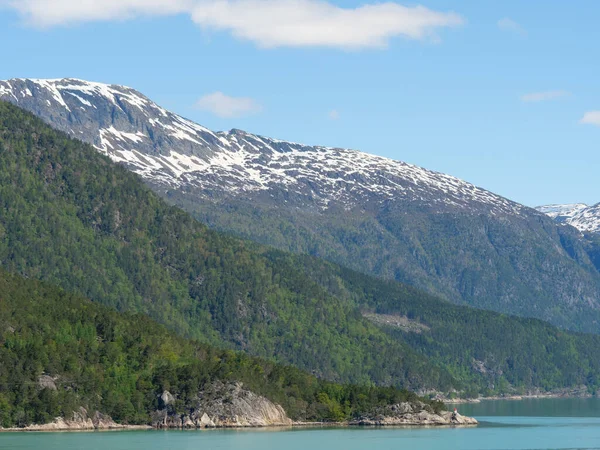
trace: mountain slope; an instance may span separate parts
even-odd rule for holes
[[[337,295],[342,295],[338,290],[345,289],[345,294],[356,301],[369,319],[383,328],[392,336],[408,344],[430,360],[440,362],[457,378],[467,380],[467,395],[474,395],[470,388],[491,396],[494,391],[531,392],[531,386],[536,386],[542,390],[560,390],[567,386],[592,386],[597,383],[595,374],[600,368],[595,354],[600,337],[596,335],[571,334],[536,319],[517,318],[492,312],[452,305],[395,282],[383,281],[339,267],[321,267],[303,263],[301,267],[310,268],[312,278]],[[343,287],[331,281],[333,274],[344,280]]]
[[[0,427],[24,426],[51,422],[57,417],[68,418],[81,407],[107,414],[122,424],[150,424],[155,412],[164,408],[160,397],[166,390],[177,400],[167,408],[175,422],[198,406],[198,394],[216,381],[228,383],[243,382],[245,388],[283,406],[289,417],[298,420],[342,420],[367,412],[378,406],[418,400],[413,393],[393,389],[336,385],[290,367],[285,367],[239,353],[218,349],[180,338],[146,317],[138,315],[123,315],[52,286],[8,274],[0,270],[0,407]]]
[[[537,207],[537,210],[548,215],[559,223],[564,223],[572,226],[584,233],[600,233],[600,203],[592,206],[583,204],[565,205],[549,205]]]
[[[350,150],[308,146],[257,136],[238,130],[216,133],[165,110],[132,88],[69,79],[57,80],[13,80],[0,82],[0,97],[32,112],[62,131],[91,144],[114,161],[123,163],[151,182],[168,186],[195,188],[210,195],[242,194],[248,196],[268,197],[272,189],[285,185],[288,194],[298,205],[311,209],[321,209],[333,203],[348,209],[376,198],[381,202],[391,199],[417,200],[432,207],[460,207],[466,210],[475,210],[480,207],[499,214],[519,212],[523,207],[456,178],[385,158]]]
[[[245,193],[251,195],[269,192],[271,186],[287,185],[288,193],[309,208],[324,207],[333,202],[340,203],[348,209],[374,194],[383,201],[401,195],[410,200],[429,201],[432,206],[439,204],[459,205],[468,210],[474,203],[498,212],[517,212],[523,207],[453,177],[428,171],[405,163],[350,150],[306,146],[257,136],[238,130],[216,133],[165,110],[131,88],[93,83],[71,79],[58,80],[14,80],[0,83],[0,98],[30,110],[56,127],[92,144],[115,161],[125,163],[137,173],[157,183],[174,186],[192,185],[214,193],[219,186],[225,194]],[[198,171],[209,180],[210,186],[202,186],[194,176]],[[312,192],[307,192],[309,182]]]
[[[167,111],[131,88],[67,79],[63,80],[12,80],[0,83],[0,97],[29,110],[57,128],[94,145],[96,149],[140,175],[158,193],[172,203],[181,206],[212,227],[284,249],[319,256],[367,273],[408,283],[456,303],[547,320],[569,329],[600,332],[600,277],[593,250],[574,229],[557,226],[549,217],[455,178],[399,162],[351,150],[306,146],[253,135],[239,130],[215,133]]]
[[[262,255],[262,249],[211,231],[178,209],[167,205],[142,184],[138,177],[115,165],[87,146],[49,128],[29,114],[1,102],[0,111],[0,264],[9,270],[51,282],[117,309],[145,313],[183,334],[214,343],[242,349],[259,356],[274,357],[310,370],[329,379],[420,386],[452,386],[452,378],[413,353],[409,347],[390,338],[356,314],[354,305],[330,295],[299,273],[283,271]]]
[[[147,314],[181,334],[295,365],[328,379],[410,387],[426,391],[516,392],[538,389],[562,389],[584,385],[591,390],[597,389],[600,357],[599,337],[570,334],[535,320],[527,320],[455,306],[407,286],[375,279],[309,256],[299,256],[245,242],[211,231],[177,208],[170,207],[143,185],[139,178],[96,152],[93,148],[52,129],[22,109],[0,101],[0,265],[25,276],[49,281],[103,304],[123,310]],[[522,375],[525,370],[533,371],[535,376]]]

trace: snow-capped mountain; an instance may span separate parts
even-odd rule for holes
[[[564,223],[573,226],[583,232],[596,233],[600,233],[600,203],[592,206],[580,203],[581,204],[552,205],[540,206],[535,209],[548,215],[559,223]]]
[[[334,204],[349,208],[367,203],[403,200],[439,208],[449,207],[472,208],[508,213],[518,212],[522,206],[454,177],[430,171],[405,163],[357,151],[337,148],[304,145],[263,137],[237,130],[214,132],[166,110],[131,88],[72,79],[45,80],[29,79],[0,81],[0,98],[28,109],[57,128],[91,144],[115,161],[124,164],[153,184],[163,185],[167,188],[194,189],[200,195],[211,197],[226,195],[267,197],[283,189],[288,199],[300,207],[325,208]]]
[[[537,317],[575,330],[600,332],[600,248],[571,227],[560,226],[544,213],[562,217],[578,207],[548,209],[543,213],[511,201],[459,179],[398,161],[348,149],[304,145],[260,136],[238,130],[215,132],[166,110],[133,88],[69,79],[50,80],[16,79],[0,82],[0,100],[7,100],[33,113],[54,127],[93,145],[95,149],[140,175],[156,193],[193,214],[209,226],[287,250],[316,255],[367,273],[412,284],[451,301],[514,314]],[[587,209],[579,209],[576,214],[585,217]]]
[[[563,222],[572,217],[577,213],[582,210],[589,206],[583,203],[578,203],[576,204],[557,204],[547,205],[536,207],[537,210],[541,212],[546,214],[559,222]]]

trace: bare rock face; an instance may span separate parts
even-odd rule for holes
[[[403,403],[378,409],[373,414],[364,416],[350,422],[349,425],[373,426],[425,425],[434,426],[469,425],[477,425],[478,421],[476,419],[460,415],[461,414],[445,411],[436,414],[429,406],[422,403],[416,404]]]
[[[215,428],[216,424],[210,418],[205,412],[199,420],[199,426],[202,428]]]
[[[175,398],[170,392],[165,390],[160,397],[161,400],[163,405],[166,406],[173,404],[175,402]]]
[[[114,422],[111,417],[103,414],[97,411],[90,416],[85,408],[81,407],[75,411],[70,419],[60,417],[56,418],[53,422],[45,424],[37,424],[31,425],[18,430],[29,431],[45,431],[78,430],[100,430],[126,428]]]
[[[211,417],[216,426],[248,426],[252,427],[257,426],[288,425],[292,423],[281,406],[273,403],[267,399],[244,389],[241,383],[226,385],[219,382],[213,384],[200,393],[198,401],[198,411],[206,414]]]
[[[44,374],[39,376],[38,381],[38,386],[42,389],[48,389],[53,391],[57,391],[57,387],[55,383],[56,379],[48,375]]]
[[[113,429],[124,428],[124,426],[118,424],[109,416],[96,411],[92,416],[91,419],[95,429]]]
[[[214,382],[198,394],[195,407],[188,413],[178,413],[168,407],[155,413],[153,420],[153,426],[160,428],[191,428],[260,427],[293,425],[291,421],[281,406],[273,403],[269,400],[250,391],[243,389],[242,383],[233,383],[225,384],[221,382]]]
[[[447,411],[442,413],[442,416],[447,419],[449,418],[452,424],[461,425],[477,425],[478,421],[474,418],[460,415],[459,412],[455,414]]]

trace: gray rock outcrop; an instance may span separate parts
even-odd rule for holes
[[[166,390],[161,394],[160,399],[161,401],[163,406],[167,406],[173,404],[175,401],[175,397],[168,391]]]
[[[281,406],[276,404],[265,398],[243,388],[242,383],[230,383],[214,382],[198,394],[194,407],[186,412],[175,411],[172,407],[168,406],[154,414],[153,425],[158,428],[207,428],[284,426],[293,424]],[[163,398],[163,394],[160,399],[165,403]]]
[[[85,408],[81,407],[74,412],[71,418],[56,417],[52,422],[45,424],[33,424],[23,428],[7,429],[9,431],[56,431],[79,430],[97,430],[118,429],[129,428],[128,426],[120,425],[115,422],[111,417],[97,411],[90,415]]]
[[[456,425],[477,425],[478,421],[474,418],[463,416],[458,413],[444,411],[437,413],[432,410],[431,407],[423,403],[413,404],[407,402],[380,408],[372,414],[366,415],[349,422],[349,425],[372,426],[388,426],[411,425],[447,426]]]
[[[40,389],[48,389],[54,391],[58,390],[55,381],[56,383],[57,378],[54,378],[49,375],[45,374],[39,376],[38,381],[38,385]]]

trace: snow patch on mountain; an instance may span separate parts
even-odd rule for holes
[[[309,146],[260,136],[237,130],[217,133],[164,109],[140,93],[128,87],[69,79],[46,80],[34,79],[16,79],[0,82],[0,99],[7,100],[33,112],[57,128],[90,143],[115,161],[123,164],[152,183],[183,190],[193,188],[205,196],[226,195],[233,196],[280,192],[292,197],[302,206],[310,204],[319,208],[326,208],[334,203],[345,208],[401,200],[432,207],[446,206],[479,212],[483,209],[492,214],[519,214],[523,206],[454,177],[431,171],[406,163],[354,150],[317,146]]]
[[[574,216],[575,214],[588,207],[588,205],[583,203],[578,203],[574,204],[559,204],[545,205],[536,207],[537,210],[541,212],[546,214],[554,219],[559,219],[564,218],[565,220]]]
[[[590,232],[595,233],[600,232],[600,203],[584,209],[578,212],[570,219],[569,219],[568,223],[573,226],[584,232]]]
[[[589,206],[582,203],[576,204],[554,205],[539,206],[535,209],[548,215],[560,223],[565,223],[573,226],[583,232],[600,232],[600,203],[593,206]]]

